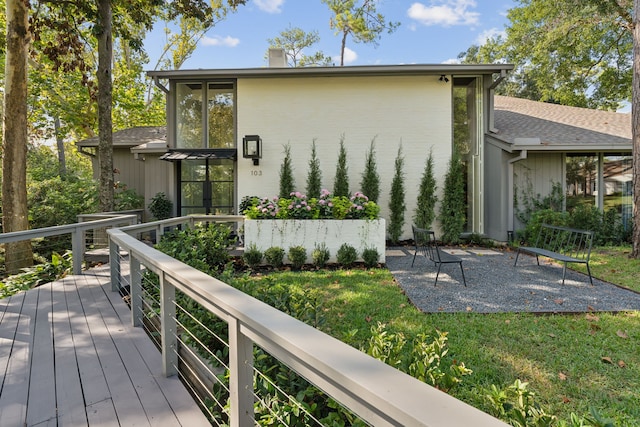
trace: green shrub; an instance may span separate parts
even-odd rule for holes
[[[362,192],[368,196],[370,200],[377,203],[380,192],[380,178],[377,170],[377,166],[375,156],[375,136],[371,142],[369,149],[365,156],[365,168],[362,175],[361,188]]]
[[[277,247],[271,247],[265,250],[264,257],[267,263],[276,268],[280,268],[283,264],[284,257],[285,253],[285,250],[281,248],[276,246]]]
[[[324,267],[330,258],[330,253],[325,243],[324,242],[316,246],[312,252],[312,258],[314,265],[320,268]]]
[[[440,208],[440,213],[439,218],[442,228],[442,234],[441,238],[443,242],[451,244],[459,243],[460,241],[466,220],[466,205],[464,185],[464,167],[458,155],[454,152],[449,162],[448,169],[445,178],[443,199]]]
[[[306,192],[308,197],[313,198],[317,198],[320,196],[322,176],[322,172],[320,166],[320,162],[317,156],[316,145],[316,140],[314,139],[312,143],[311,152],[311,157],[309,161],[309,169],[307,177],[307,183]]]
[[[436,180],[434,174],[434,164],[432,151],[430,150],[420,184],[419,189],[419,193],[417,199],[417,204],[414,217],[414,222],[417,227],[425,229],[430,229],[434,219],[435,219],[435,206],[437,201],[436,188],[437,190]]]
[[[302,268],[306,261],[306,249],[302,246],[294,246],[289,248],[288,255],[289,260],[292,264],[292,268],[298,270]]]
[[[390,212],[389,224],[388,228],[389,232],[389,236],[392,243],[396,243],[398,242],[403,230],[405,220],[404,216],[406,207],[405,202],[404,175],[404,158],[402,155],[402,145],[400,144],[395,161],[395,171],[391,187],[389,206]]]
[[[284,146],[284,155],[283,162],[280,169],[280,197],[284,198],[289,196],[293,192],[295,188],[295,184],[293,174],[293,169],[291,155],[291,147],[289,143]]]
[[[72,269],[72,253],[68,251],[63,255],[54,252],[51,256],[51,261],[41,263],[18,274],[10,276],[0,281],[0,299],[8,297],[21,291],[25,291],[30,289],[59,279],[67,275]]]
[[[333,192],[335,196],[340,196],[349,197],[350,193],[349,188],[349,180],[348,175],[347,156],[346,149],[344,143],[344,135],[342,135],[340,140],[340,144],[338,160],[336,166],[336,173],[334,181],[334,190]]]
[[[173,203],[169,200],[165,193],[159,192],[152,198],[148,206],[148,208],[152,215],[156,220],[162,220],[167,219],[171,217],[173,207]]]
[[[255,244],[251,244],[247,249],[246,247],[243,256],[244,263],[250,267],[248,268],[254,269],[258,267],[261,263],[263,258],[263,253],[259,250]]]
[[[346,268],[350,267],[356,261],[357,257],[357,253],[356,249],[352,246],[346,243],[341,245],[336,254],[337,262],[341,265]]]
[[[239,205],[239,213],[240,215],[245,214],[245,211],[249,210],[251,207],[256,206],[260,203],[260,199],[256,196],[246,196],[244,197],[243,197]]]
[[[142,209],[144,206],[144,196],[138,194],[135,190],[127,188],[126,184],[118,183],[117,182],[116,187],[117,190],[114,195],[115,209],[117,211],[122,211]]]
[[[363,250],[362,255],[365,267],[372,268],[377,266],[380,258],[380,254],[378,252],[376,248],[367,248]]]

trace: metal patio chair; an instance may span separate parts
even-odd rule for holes
[[[434,286],[436,286],[441,268],[442,264],[453,264],[457,263],[460,267],[462,275],[464,286],[467,286],[462,263],[463,260],[459,257],[440,250],[436,241],[435,232],[417,227],[412,225],[413,234],[415,245],[415,250],[412,265],[413,267],[417,254],[423,255],[433,262],[437,268],[437,272]]]

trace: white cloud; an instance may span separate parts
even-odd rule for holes
[[[428,7],[422,3],[417,2],[412,4],[407,12],[408,16],[413,19],[426,26],[435,25],[441,25],[447,27],[455,25],[473,25],[478,23],[480,14],[472,9],[476,7],[476,0],[439,0]]]
[[[207,46],[236,47],[240,43],[240,39],[229,36],[224,37],[220,36],[212,36],[214,37],[204,36],[201,41],[202,45]]]
[[[254,2],[260,10],[269,13],[280,13],[285,0],[254,0]]]
[[[461,63],[459,59],[455,58],[450,58],[452,59],[448,59],[442,62],[442,64],[459,64]]]
[[[357,53],[347,47],[345,47],[344,56],[344,64],[347,65],[352,63],[356,61],[358,57]]]
[[[498,37],[506,38],[506,33],[504,30],[500,30],[496,28],[493,28],[486,30],[479,34],[474,42],[478,45],[483,45],[490,39],[495,39]]]

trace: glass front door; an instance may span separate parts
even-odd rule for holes
[[[234,208],[234,167],[235,163],[233,159],[207,159],[205,160],[186,160],[181,162],[179,166],[180,170],[179,197],[181,215],[196,214],[233,214]]]

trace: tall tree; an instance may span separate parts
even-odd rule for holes
[[[306,54],[305,51],[320,41],[320,37],[317,30],[306,32],[300,28],[289,26],[286,30],[282,31],[279,36],[272,39],[267,39],[270,48],[279,48],[284,49],[287,58],[287,62],[290,67],[319,66],[326,66],[331,65],[331,58],[327,56],[321,51],[314,52],[313,54]]]
[[[2,211],[3,232],[21,231],[28,229],[27,193],[26,188],[26,165],[28,134],[27,129],[27,78],[28,68],[27,64],[30,40],[28,3],[23,0],[6,0],[6,18],[7,24],[4,93],[3,123],[2,196]],[[33,264],[32,248],[29,241],[5,244],[5,268],[8,273]]]
[[[330,27],[335,30],[336,34],[341,35],[341,51],[340,66],[344,66],[344,59],[347,39],[350,34],[356,43],[372,43],[377,44],[380,39],[383,32],[386,31],[390,33],[394,32],[401,23],[388,21],[382,14],[378,12],[379,0],[322,0],[329,8],[334,15],[331,19],[330,23]]]
[[[638,259],[640,258],[640,26],[639,22],[640,16],[640,0],[634,0],[633,19],[633,67],[632,120],[633,160],[633,233],[632,240],[633,244],[632,257]]]
[[[375,136],[371,141],[369,149],[365,155],[365,167],[362,175],[361,190],[371,201],[378,202],[380,191],[380,177],[377,171],[377,165],[375,153]]]
[[[342,196],[349,197],[350,195],[349,185],[348,166],[346,148],[344,142],[344,135],[341,135],[339,152],[338,159],[336,166],[336,171],[334,179],[334,185],[333,192],[335,196]]]

